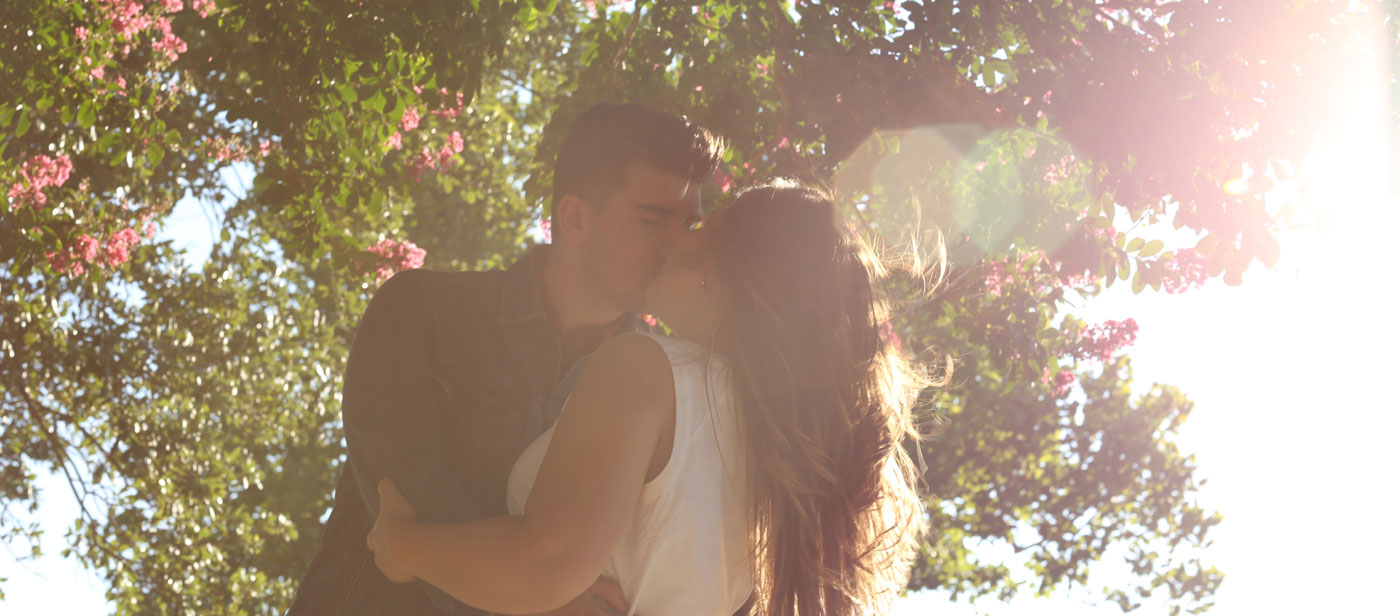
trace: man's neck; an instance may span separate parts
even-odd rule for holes
[[[600,333],[603,328],[615,322],[623,315],[624,311],[601,298],[596,289],[589,288],[590,280],[576,269],[579,260],[564,258],[556,246],[547,256],[543,270],[543,294],[552,325],[565,341],[591,339]]]

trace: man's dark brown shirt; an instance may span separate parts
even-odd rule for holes
[[[582,362],[562,382],[560,335],[550,325],[542,290],[542,273],[548,247],[537,247],[506,271],[464,272],[402,271],[387,281],[375,295],[358,326],[345,373],[342,411],[349,455],[336,488],[334,505],[317,554],[303,579],[289,614],[482,614],[424,583],[395,584],[382,577],[364,541],[378,510],[376,483],[384,477],[392,477],[424,521],[450,522],[507,514],[505,496],[508,473],[519,453],[554,421]],[[634,315],[626,315],[612,331],[644,330],[646,326]]]

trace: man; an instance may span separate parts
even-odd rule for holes
[[[375,294],[359,325],[346,370],[342,410],[349,453],[320,548],[299,589],[289,614],[482,614],[421,582],[395,584],[380,574],[364,541],[378,511],[376,483],[391,477],[424,520],[447,522],[504,514],[507,477],[518,454],[553,422],[583,359],[610,334],[644,328],[637,316],[646,286],[661,267],[672,244],[701,218],[700,186],[716,169],[724,146],[714,135],[682,118],[634,104],[601,104],[585,110],[575,121],[556,161],[552,203],[552,245],[537,247],[505,271],[451,273],[411,270],[398,273]],[[602,598],[615,610],[624,609],[616,584],[604,580],[556,614],[605,614]]]

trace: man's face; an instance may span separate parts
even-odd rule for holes
[[[660,171],[641,163],[632,163],[625,173],[623,184],[601,208],[591,208],[592,223],[583,237],[588,265],[600,289],[623,310],[644,311],[645,289],[660,270],[677,240],[701,220],[700,186],[680,176]]]

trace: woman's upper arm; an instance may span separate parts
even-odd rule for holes
[[[559,420],[525,509],[525,521],[563,584],[588,586],[599,574],[631,518],[663,427],[669,425],[675,409],[674,386],[669,360],[659,344],[645,335],[623,334],[607,341],[592,357]]]

